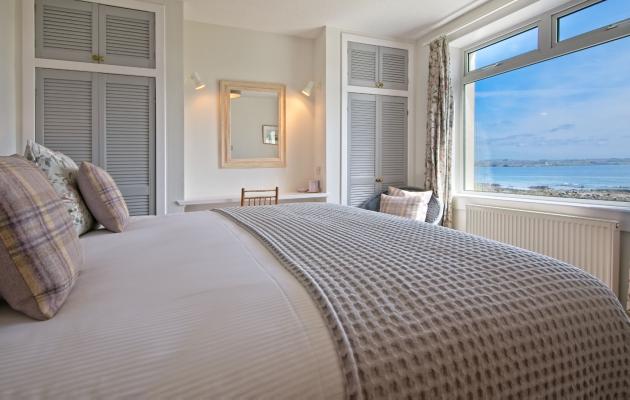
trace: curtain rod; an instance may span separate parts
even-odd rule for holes
[[[431,36],[431,38],[425,41],[421,46],[426,46],[436,39],[442,36],[451,36],[490,16],[520,1],[521,0],[508,0],[506,3],[490,10],[485,12],[481,15],[468,22],[459,25],[443,33],[437,33]],[[438,27],[429,32],[430,32],[446,28],[450,24],[455,23],[459,19],[484,7],[483,3],[482,5],[459,16],[449,22],[442,25],[442,27]],[[539,0],[531,0],[529,3],[537,2]]]

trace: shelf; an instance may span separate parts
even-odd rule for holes
[[[176,203],[181,206],[204,205],[213,204],[240,203],[240,196],[222,195],[224,196],[214,196],[205,198],[181,200],[177,200]],[[306,193],[293,192],[289,193],[279,193],[279,201],[283,201],[286,202],[292,200],[315,200],[326,199],[328,195],[327,193]]]

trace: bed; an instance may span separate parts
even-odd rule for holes
[[[134,218],[124,233],[95,231],[81,237],[87,262],[66,304],[52,320],[38,322],[0,305],[0,398],[179,398],[183,399],[290,398],[323,399],[405,397],[413,393],[425,398],[523,398],[547,396],[567,398],[590,397],[630,398],[630,322],[611,291],[590,275],[552,259],[459,232],[368,211],[322,204],[302,204]],[[387,261],[369,270],[362,268],[371,261],[344,261],[344,254],[367,253],[375,251],[373,259],[388,260],[420,279],[415,287],[406,287],[400,276],[391,275],[394,289],[381,291],[391,302],[373,306],[386,314],[393,326],[407,325],[412,336],[393,331],[369,315],[359,315],[373,299],[357,290],[335,296],[355,303],[348,309],[334,311],[343,304],[331,293],[343,289],[333,275],[341,272],[348,282],[391,268]],[[388,311],[402,291],[427,301],[410,316],[405,309]],[[452,283],[442,280],[459,271],[487,273],[487,280]],[[514,266],[500,264],[487,250],[514,257]],[[522,268],[544,280],[513,274],[520,261]],[[365,331],[382,333],[383,338],[364,338]],[[502,276],[518,279],[513,285],[498,280]],[[524,288],[541,291],[538,297]],[[447,297],[461,292],[462,298]],[[388,277],[375,284],[380,288]],[[395,364],[401,369],[385,370]],[[418,365],[404,364],[416,359]]]

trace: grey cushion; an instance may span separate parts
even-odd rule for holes
[[[428,205],[427,215],[425,221],[426,222],[435,225],[439,225],[441,222],[443,214],[443,203],[434,194],[431,199]],[[378,212],[380,208],[381,194],[383,193],[387,193],[387,189],[381,193],[375,194],[358,206],[360,208]],[[398,189],[409,191],[425,191],[425,189],[416,187],[404,186]]]

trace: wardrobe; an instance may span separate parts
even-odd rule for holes
[[[357,206],[375,194],[386,190],[388,186],[402,186],[407,184],[408,166],[408,104],[409,80],[408,75],[409,55],[407,49],[387,47],[357,42],[348,42],[348,74],[347,81],[350,89],[347,94],[347,181],[348,205]],[[394,90],[406,94],[402,96],[390,95]]]
[[[94,72],[77,69],[77,63],[104,64],[126,67],[155,68],[155,13],[75,0],[35,0],[35,54],[37,58],[60,60],[72,63],[73,69],[63,69],[64,63],[59,64],[60,68],[35,68],[35,140],[45,146],[68,155],[76,162],[89,161],[107,170],[116,182],[125,198],[131,215],[147,215],[156,213],[155,182],[156,135],[155,116],[155,77],[126,74]]]

